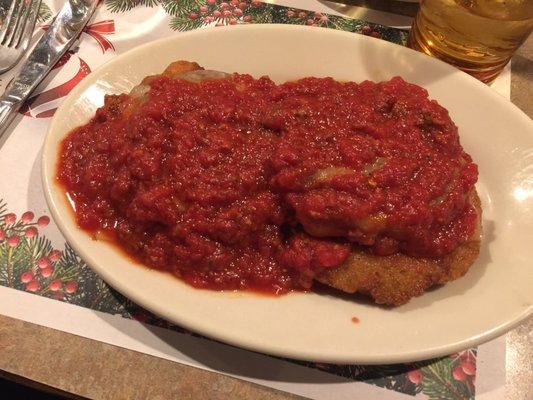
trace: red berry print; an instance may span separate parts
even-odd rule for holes
[[[224,10],[224,9],[228,8],[229,4],[227,2],[223,2],[219,5],[220,9]]]
[[[298,17],[302,19],[307,17],[307,13],[303,11],[301,11],[300,13],[299,11]]]
[[[24,236],[29,239],[30,238],[35,237],[37,234],[38,233],[36,228],[34,227],[30,227],[25,230]]]
[[[369,26],[364,26],[361,28],[361,32],[365,35],[370,35],[371,31],[372,33],[372,28]]]
[[[52,262],[58,262],[61,257],[61,251],[57,250],[52,250],[48,256],[48,259]]]
[[[244,11],[247,7],[248,5],[244,2],[240,2],[239,7],[240,9]]]
[[[371,37],[378,38],[378,39],[381,38],[381,34],[379,32],[373,31],[370,35]]]
[[[16,247],[20,242],[20,238],[17,236],[12,236],[8,238],[7,241],[8,246],[12,247]]]
[[[27,223],[31,222],[32,221],[34,217],[34,213],[30,211],[26,211],[26,212],[22,214],[21,219],[22,222]]]
[[[230,19],[229,22],[230,25],[235,25],[239,22],[235,19]]]
[[[294,17],[295,14],[294,11],[290,10],[289,9],[286,13],[287,17],[291,18]]]
[[[205,2],[209,5],[214,5],[216,4],[216,0],[208,0]]]
[[[250,22],[252,21],[252,17],[250,16],[245,16],[243,19],[244,22]]]
[[[208,12],[208,7],[204,6],[202,6],[199,8],[200,12],[204,14]]]
[[[42,216],[38,219],[37,223],[39,227],[45,227],[49,224],[50,220],[51,219],[47,216]]]
[[[20,279],[22,283],[28,283],[33,280],[34,276],[33,272],[31,270],[27,270],[20,275]]]
[[[62,281],[58,279],[53,279],[48,286],[49,290],[54,292],[59,291],[62,287]]]
[[[194,20],[198,19],[198,14],[197,14],[193,12],[191,12],[188,17],[190,20]]]
[[[230,3],[231,5],[235,7],[239,5],[239,0],[231,0]]]
[[[51,265],[50,260],[46,257],[41,257],[37,262],[38,267],[41,269],[45,269],[51,267]]]
[[[66,283],[64,287],[65,292],[71,294],[76,292],[78,288],[78,283],[74,281],[70,281]]]
[[[470,362],[475,358],[469,350],[467,350],[460,353],[459,352],[459,357],[461,361],[461,363]]]
[[[53,272],[53,268],[49,267],[47,268],[45,268],[40,271],[42,276],[42,277],[47,278],[51,276],[52,276]]]
[[[315,25],[314,20],[312,19],[308,19],[306,22],[306,24],[310,26]]]
[[[9,213],[4,216],[4,223],[7,225],[11,225],[15,223],[16,221],[16,215],[13,213]]]
[[[463,371],[466,375],[473,376],[476,374],[476,365],[473,363],[469,362],[466,362],[461,364],[461,367]]]
[[[30,292],[35,292],[39,290],[40,289],[40,285],[38,281],[36,280],[32,280],[26,284],[26,290]]]
[[[261,1],[257,0],[252,0],[252,2],[251,3],[253,7],[257,7],[261,6]]]
[[[55,294],[54,292],[53,298],[60,300],[63,300],[65,297],[63,293],[61,292],[56,292]]]
[[[6,234],[4,230],[0,229],[0,241],[4,240],[6,238]]]
[[[216,10],[213,12],[213,16],[216,18],[220,18],[222,14],[220,11]]]
[[[423,377],[421,371],[418,369],[414,369],[416,370],[410,370],[407,374],[408,379],[414,384],[417,385],[421,383]]]
[[[232,12],[228,10],[224,10],[226,11],[223,11],[223,16],[226,18],[230,17],[232,14]]]
[[[148,319],[148,317],[146,313],[142,311],[137,311],[132,314],[132,318],[137,321],[142,322],[146,322]]]
[[[233,14],[236,16],[240,16],[244,13],[243,12],[241,9],[237,8],[234,11],[233,9]]]
[[[204,22],[207,24],[211,23],[213,22],[213,18],[211,16],[207,16],[204,18]]]
[[[466,375],[465,374],[460,366],[458,366],[453,370],[452,374],[455,380],[456,379],[458,381],[463,381],[466,379]]]

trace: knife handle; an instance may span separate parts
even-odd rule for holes
[[[3,99],[1,99],[0,102],[0,146],[4,143],[7,138],[8,137],[4,138],[6,130],[15,117],[17,112],[20,107],[20,102],[15,102]]]

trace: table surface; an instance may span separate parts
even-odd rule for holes
[[[300,397],[234,378],[184,365],[25,322],[0,315],[0,376],[45,391],[60,394],[68,398],[109,398],[116,399],[139,398],[162,399],[172,398],[189,399],[255,399],[260,400],[295,399]],[[533,318],[507,334],[506,377],[506,398],[512,400],[533,399]],[[533,34],[512,59],[511,100],[529,116],[533,118]]]

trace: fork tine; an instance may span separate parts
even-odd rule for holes
[[[41,0],[32,0],[32,3],[30,5],[29,17],[27,19],[25,26],[24,26],[17,43],[15,43],[15,47],[22,47],[22,49],[26,48],[32,36],[37,18],[38,18],[40,6],[41,4]]]
[[[2,25],[0,29],[0,42],[3,42],[4,37],[7,31],[9,26],[12,25],[12,21],[14,12],[18,5],[21,5],[23,0],[13,0],[10,5],[9,9],[5,17]]]
[[[24,32],[28,21],[32,15],[32,12],[36,2],[37,4],[38,0],[30,0],[30,1],[25,10],[23,15],[20,20],[8,45],[10,47],[14,47],[16,48],[21,40],[22,36]]]
[[[16,18],[12,18],[16,21],[15,22],[11,30],[9,30],[6,34],[6,36],[2,42],[3,45],[11,46],[11,42],[13,38],[17,32],[20,25],[25,19],[27,16],[27,12],[29,9],[28,7],[24,7],[24,1],[21,1],[21,4],[19,8],[18,7],[18,12]]]

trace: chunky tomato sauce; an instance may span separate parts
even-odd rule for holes
[[[250,289],[278,293],[311,286],[313,277],[325,269],[341,266],[354,246],[382,256],[399,252],[418,257],[440,257],[456,248],[475,232],[476,214],[466,199],[477,178],[477,167],[460,146],[457,130],[446,110],[428,98],[426,90],[397,78],[385,83],[340,83],[328,78],[309,78],[278,85],[267,79],[235,74],[226,79],[194,83],[162,76],[151,80],[149,94],[109,96],[90,123],[71,132],[63,142],[57,176],[74,202],[77,222],[85,230],[110,236],[126,251],[150,267],[170,272],[196,287],[215,289]]]

